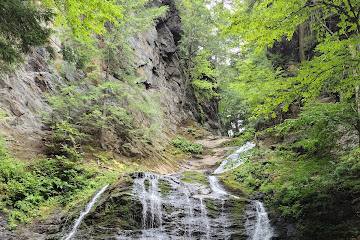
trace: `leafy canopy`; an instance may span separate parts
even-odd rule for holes
[[[316,40],[318,44],[315,49],[316,55],[311,61],[304,61],[292,76],[284,76],[279,69],[268,70],[271,68],[260,69],[255,65],[245,61],[240,63],[240,67],[250,72],[252,68],[255,75],[249,75],[247,80],[243,79],[240,88],[245,84],[258,87],[253,88],[257,100],[253,111],[254,115],[276,116],[276,110],[280,105],[283,111],[287,111],[290,104],[297,100],[305,104],[313,102],[322,92],[340,93],[346,99],[353,97],[358,84],[359,52],[358,47],[360,27],[360,3],[356,1],[310,1],[302,0],[298,1],[272,0],[264,1],[237,1],[236,11],[231,17],[231,24],[226,28],[226,33],[239,35],[243,41],[242,49],[248,49],[252,46],[257,47],[255,53],[259,53],[267,46],[273,46],[275,41],[280,41],[284,35],[290,40],[300,24],[310,21],[311,26],[316,35]],[[332,19],[336,26],[331,26],[326,22]]]
[[[42,0],[42,2],[47,8],[56,13],[55,26],[58,26],[68,24],[75,36],[91,41],[91,37],[94,33],[102,35],[106,31],[104,24],[107,22],[111,22],[117,25],[119,20],[123,18],[122,9],[122,5],[119,5],[117,1],[113,0],[104,1],[100,0]]]

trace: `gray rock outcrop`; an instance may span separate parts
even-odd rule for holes
[[[150,5],[157,6],[168,5],[169,10],[166,16],[157,20],[155,25],[150,27],[146,30],[135,35],[129,41],[136,54],[136,74],[141,79],[139,84],[144,86],[145,94],[149,96],[158,96],[158,101],[164,112],[164,116],[162,126],[166,125],[170,131],[175,131],[177,126],[185,120],[195,120],[200,121],[201,117],[191,85],[187,91],[186,105],[182,109],[181,104],[182,95],[185,82],[180,61],[176,51],[176,44],[180,41],[182,32],[181,27],[181,22],[174,0],[153,1]],[[86,73],[75,71],[68,71],[64,68],[61,75],[56,69],[56,64],[50,63],[50,56],[45,47],[36,47],[26,58],[25,63],[12,73],[0,73],[0,109],[9,119],[5,122],[1,122],[4,131],[17,141],[21,141],[20,145],[24,145],[26,141],[30,142],[34,140],[39,144],[46,134],[47,130],[42,121],[40,112],[46,112],[51,111],[46,98],[46,94],[51,94],[60,86],[66,85],[67,82],[84,78]],[[205,125],[211,130],[218,133],[219,123],[217,112],[217,102],[213,101],[203,106],[204,112]],[[55,52],[60,52],[61,42],[53,36],[52,46]],[[62,63],[64,67],[68,64],[61,60],[61,54],[56,53]],[[119,81],[116,77],[112,77],[115,81]],[[113,140],[119,136],[112,136]]]

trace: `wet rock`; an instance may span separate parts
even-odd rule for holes
[[[263,200],[266,195],[264,192],[260,192],[260,193],[255,194],[248,197],[250,200]]]
[[[294,219],[292,219],[288,217],[281,216],[277,217],[276,216],[272,218],[272,225],[274,226],[277,236],[278,237],[273,239],[275,240],[297,240],[296,235],[296,228]]]
[[[245,199],[235,198],[219,195],[205,185],[190,183],[185,183],[179,180],[178,175],[159,175],[140,172],[126,176],[108,188],[101,199],[84,219],[73,239],[170,239],[183,239],[185,235],[190,239],[201,239],[205,238],[218,239],[236,239],[243,240],[247,239],[244,228],[243,208],[246,203]]]

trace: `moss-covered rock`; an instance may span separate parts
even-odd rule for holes
[[[159,179],[158,182],[158,187],[160,188],[162,196],[164,197],[169,194],[170,190],[171,190],[171,186],[170,182],[167,181],[163,179]]]
[[[184,171],[182,180],[183,182],[194,183],[198,183],[202,184],[207,185],[209,184],[207,180],[207,178],[203,173],[194,171],[187,171],[189,172],[185,172]]]

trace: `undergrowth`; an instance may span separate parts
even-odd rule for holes
[[[305,158],[298,158],[294,152],[282,150],[260,153],[261,156],[254,156],[236,169],[227,173],[223,176],[225,180],[229,180],[246,190],[247,194],[265,193],[265,202],[273,211],[296,220],[297,226],[297,234],[299,239],[355,239],[360,233],[360,220],[357,215],[360,208],[360,148],[349,153],[343,154],[339,153],[335,156],[309,156]]]
[[[42,215],[39,209],[45,207],[68,206],[89,197],[97,189],[109,182],[114,181],[117,175],[112,172],[103,172],[96,168],[86,164],[80,159],[76,161],[72,161],[63,156],[57,156],[53,158],[44,158],[34,159],[29,163],[24,163],[8,154],[4,144],[5,140],[0,138],[0,196],[1,198],[0,209],[9,215],[9,228],[12,229],[16,227],[18,223],[29,224],[34,217]]]
[[[189,153],[201,154],[203,151],[203,149],[201,145],[197,143],[192,143],[189,141],[181,137],[176,138],[178,139],[172,140],[172,145],[173,145],[181,150],[181,151]]]

